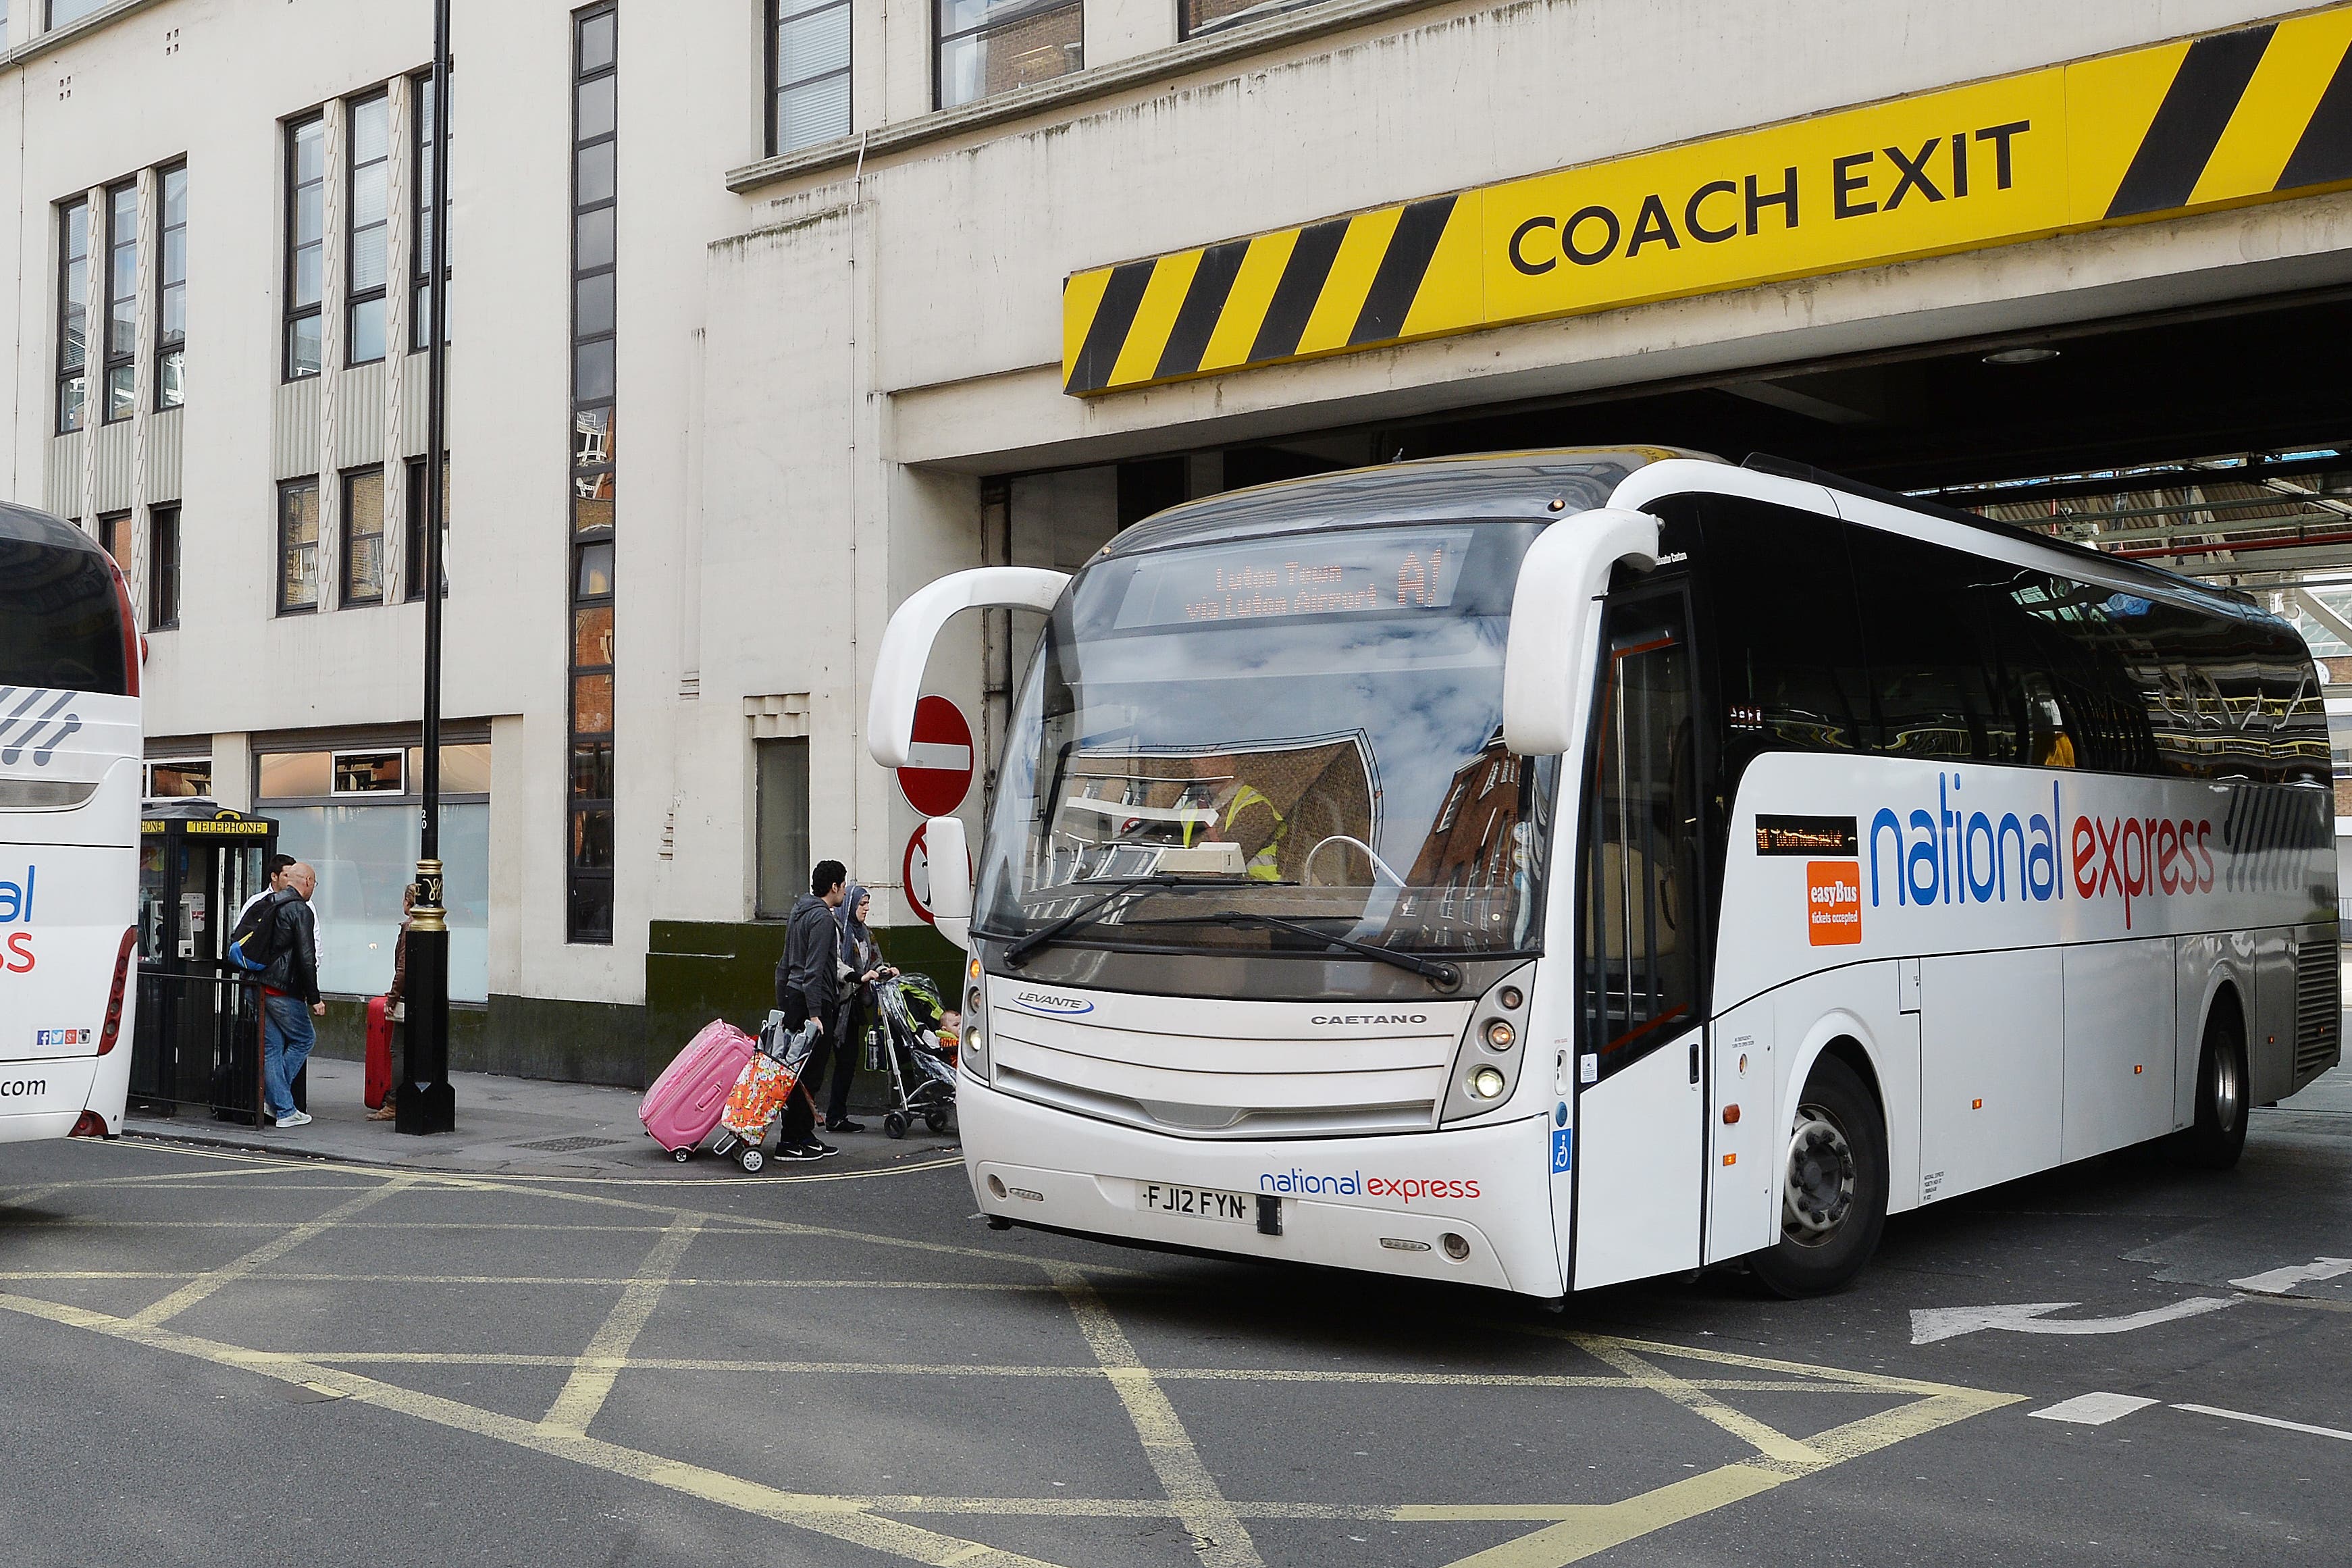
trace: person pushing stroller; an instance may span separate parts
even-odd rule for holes
[[[876,1014],[876,984],[894,978],[899,973],[882,960],[878,941],[868,924],[871,904],[870,890],[852,882],[835,914],[839,929],[838,982],[841,994],[836,1026],[830,1031],[830,1042],[834,1057],[832,1087],[824,1127],[835,1133],[862,1132],[865,1127],[848,1117],[850,1089],[856,1065],[856,1046]]]

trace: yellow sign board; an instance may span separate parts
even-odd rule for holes
[[[1074,274],[1064,293],[1065,391],[1087,395],[1423,339],[2012,243],[2352,185],[2352,5],[2276,22],[2058,66]]]

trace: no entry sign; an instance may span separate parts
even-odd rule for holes
[[[952,814],[970,791],[973,771],[973,735],[966,718],[950,700],[935,695],[922,697],[916,705],[908,764],[895,771],[900,789],[909,804],[925,817]]]
[[[912,911],[927,924],[936,924],[932,908],[930,863],[927,841],[927,824],[918,826],[907,843],[903,856],[901,887]],[[968,879],[972,873],[968,852],[962,873]]]

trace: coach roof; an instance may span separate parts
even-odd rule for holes
[[[70,523],[47,512],[0,500],[0,541],[29,542],[63,550],[102,554],[101,548],[95,540]]]

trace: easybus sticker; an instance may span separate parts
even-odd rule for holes
[[[1859,944],[1862,940],[1862,894],[1859,865],[1853,862],[1837,861],[1808,862],[1806,916],[1809,940],[1811,945]]]

